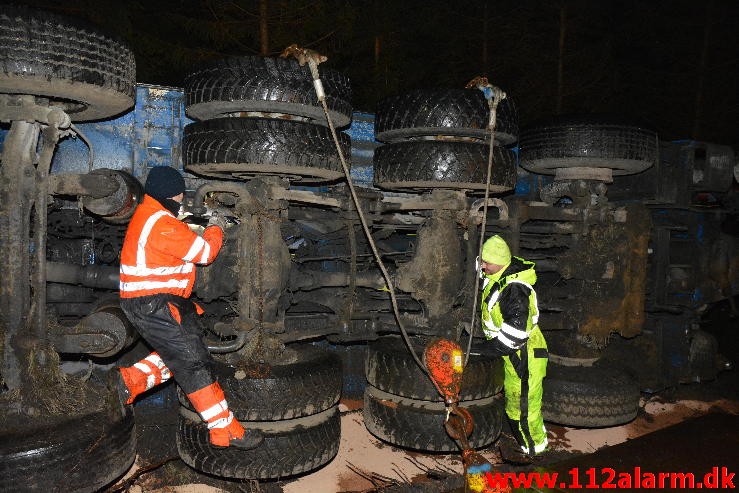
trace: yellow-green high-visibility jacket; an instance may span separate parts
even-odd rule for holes
[[[482,329],[487,339],[491,340],[494,347],[504,356],[513,354],[528,342],[530,349],[547,347],[538,325],[539,311],[536,293],[533,287],[537,278],[534,269],[535,263],[513,256],[510,264],[497,274],[485,276],[483,287],[481,307]]]

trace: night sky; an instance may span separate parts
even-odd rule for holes
[[[689,1],[647,0],[613,1],[583,0],[427,1],[229,0],[191,1],[31,0],[23,3],[86,20],[127,41],[136,55],[138,82],[182,87],[187,70],[204,60],[237,55],[277,54],[291,43],[315,49],[329,57],[326,65],[351,76],[356,110],[373,111],[377,101],[385,96],[423,87],[460,87],[477,75],[484,75],[518,101],[521,125],[555,114],[607,112],[633,117],[654,127],[663,139],[692,138],[739,147],[739,6],[738,0]],[[265,29],[260,32],[260,19],[266,19]]]

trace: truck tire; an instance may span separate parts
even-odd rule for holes
[[[376,110],[376,122],[375,131],[377,139],[384,142],[394,142],[421,137],[436,136],[469,137],[482,140],[490,137],[487,129],[489,118],[489,106],[481,91],[474,89],[432,89],[413,91],[384,99],[378,103]],[[499,103],[496,114],[496,124],[495,139],[498,144],[507,145],[516,141],[518,133],[518,118],[515,103],[507,98]]]
[[[396,446],[423,451],[438,452],[450,452],[459,450],[457,444],[448,435],[444,426],[446,413],[444,403],[408,399],[385,392],[368,385],[365,391],[364,419],[367,429],[375,436]],[[460,406],[466,408],[474,418],[474,429],[469,439],[470,445],[474,448],[484,447],[496,440],[501,430],[503,414],[503,400],[497,396],[484,399],[460,402]]]
[[[538,123],[522,131],[519,144],[521,153],[521,165],[529,171],[542,174],[554,174],[557,168],[610,168],[613,175],[625,175],[638,173],[650,167],[656,162],[658,155],[658,138],[655,131],[627,120],[613,117],[596,115],[558,117]]]
[[[410,191],[439,188],[452,189],[485,190],[489,146],[480,143],[440,141],[414,141],[389,144],[378,147],[374,155],[374,179],[377,186],[385,189]],[[511,190],[515,187],[516,173],[516,157],[512,150],[494,146],[493,163],[490,189],[492,193],[499,193]]]
[[[308,123],[260,118],[221,118],[188,124],[185,128],[183,140],[184,163],[188,170],[198,174],[220,178],[249,178],[261,174],[289,176],[296,181],[312,181],[335,180],[343,176],[340,160],[329,129]],[[344,156],[350,156],[350,137],[341,131],[338,135]]]
[[[404,341],[399,337],[382,337],[369,344],[365,364],[365,373],[368,383],[378,389],[398,396],[427,401],[442,401],[441,397],[426,373],[420,369],[410,353]],[[501,358],[490,358],[476,352],[480,348],[480,344],[473,344],[472,351],[463,375],[463,380],[460,395],[460,400],[476,400],[493,396],[502,390],[503,380],[503,367]],[[419,355],[429,340],[422,338],[413,338],[414,348]]]
[[[0,491],[24,492],[29,491],[62,492],[94,492],[100,490],[124,474],[132,465],[136,455],[136,435],[134,429],[133,407],[113,403],[111,398],[109,403],[104,409],[91,413],[64,417],[59,422],[29,429],[13,429],[5,425],[0,433]]]
[[[288,348],[284,357],[278,364],[273,365],[261,364],[238,368],[218,362],[214,365],[213,372],[225,392],[229,407],[239,421],[267,421],[292,419],[319,413],[333,406],[339,401],[342,387],[342,365],[340,357],[332,352],[313,346],[307,345],[295,350]],[[188,409],[193,410],[188,398],[178,389],[180,403]]]
[[[327,126],[323,109],[316,96],[312,77],[307,64],[301,67],[295,59],[272,58],[253,56],[246,56],[213,61],[188,74],[185,79],[186,112],[193,119],[206,120],[241,112],[286,114],[306,118],[312,123]],[[348,77],[331,69],[320,68],[320,76],[326,95],[326,102],[335,127],[344,127],[350,123],[352,110],[351,103],[351,86]]]
[[[69,115],[73,121],[81,121],[103,119],[120,113],[133,106],[135,99],[135,62],[133,54],[124,44],[82,23],[49,13],[28,8],[4,5],[0,9],[0,93],[11,94],[24,94],[48,97],[53,105],[61,106]]]
[[[313,416],[274,422],[243,422],[244,427],[262,430],[265,437],[264,442],[255,449],[246,450],[210,446],[206,424],[202,423],[197,415],[181,408],[176,441],[179,454],[184,462],[198,471],[222,477],[244,479],[280,479],[311,471],[331,461],[338,451],[340,440],[340,422],[338,408],[334,407]]]
[[[585,367],[556,365],[550,362],[544,382],[544,393],[542,405],[543,416],[546,421],[568,426],[585,427],[609,427],[629,422],[636,417],[639,406],[640,393],[636,382],[623,370],[612,367]]]

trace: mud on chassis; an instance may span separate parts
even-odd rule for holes
[[[203,459],[196,454],[207,442],[197,418],[184,398],[178,443],[183,458],[200,470],[230,477],[284,477],[311,469],[330,460],[338,448],[338,420],[335,406],[341,389],[341,368],[337,358],[314,348],[284,349],[284,343],[333,335],[336,341],[366,340],[394,327],[379,274],[370,267],[366,245],[358,234],[356,214],[342,188],[326,193],[287,189],[287,182],[273,176],[240,183],[214,181],[200,187],[190,202],[195,219],[216,209],[238,222],[226,231],[227,241],[218,261],[202,271],[195,294],[215,309],[219,320],[211,327],[218,340],[211,341],[211,351],[225,354],[217,369],[238,418],[266,428],[268,453],[229,460],[230,450]],[[458,313],[449,318],[448,301],[457,294],[465,264],[460,241],[460,227],[476,228],[479,223],[479,202],[470,211],[468,199],[460,192],[436,191],[424,196],[386,199],[376,191],[364,191],[362,201],[377,223],[376,232],[405,261],[394,277],[398,285],[415,294],[403,300],[405,315],[418,333],[441,334],[435,322],[453,332]],[[100,388],[75,382],[59,373],[57,352],[111,356],[132,343],[135,334],[115,305],[104,305],[72,326],[52,320],[36,326],[33,339],[19,331],[7,334],[16,351],[5,353],[6,358],[18,357],[19,365],[5,361],[6,386],[23,394],[21,415],[35,412],[32,407],[51,400],[76,408]],[[28,186],[37,189],[35,202],[20,197],[16,202],[29,218],[37,221],[38,195],[79,196],[87,210],[115,223],[127,219],[141,195],[140,184],[123,172],[97,171],[83,175],[56,175]],[[107,417],[96,421],[108,427],[84,432],[91,448],[103,447],[108,455],[99,459],[109,475],[119,475],[130,463],[134,448],[131,413],[109,402],[99,411]],[[23,257],[17,267],[45,275],[44,283],[115,289],[117,276],[108,268],[47,261],[44,234],[33,236],[45,256]],[[30,233],[48,230],[44,224],[20,225],[13,230],[8,222],[3,245],[6,252],[30,251]],[[29,159],[13,169],[17,131],[39,125],[14,122],[4,147],[3,172],[34,169],[30,153],[23,154]],[[4,302],[26,298],[30,307],[37,308],[47,290],[22,283],[10,288]],[[51,418],[48,424],[61,441],[70,439],[67,431],[94,419],[88,412],[69,420]],[[73,461],[89,461],[90,449],[83,447],[72,454],[68,447],[61,451]],[[268,377],[243,362],[255,360],[269,364]],[[36,425],[21,437],[20,447],[41,435]],[[74,228],[73,222],[61,217],[49,231]],[[33,131],[18,139],[26,150],[35,146]],[[52,462],[60,459],[53,443],[41,457]],[[414,253],[408,246],[408,231],[419,234]],[[15,455],[16,467],[19,460],[33,471],[38,465]],[[344,267],[326,268],[326,261],[340,261]],[[28,479],[16,470],[9,481]],[[56,386],[61,386],[51,397],[41,394]],[[111,230],[111,237],[121,236],[124,227]],[[271,455],[289,456],[275,465]],[[356,290],[365,291],[363,297],[351,301]],[[112,443],[93,442],[102,435]],[[84,490],[84,484],[75,483],[71,488]],[[47,151],[56,144],[46,139]],[[295,246],[292,261],[288,243]],[[3,192],[10,195],[13,187],[4,187]],[[64,299],[64,293],[56,293],[57,301]],[[446,266],[431,271],[429,265]],[[7,181],[17,183],[17,174]],[[55,129],[53,119],[46,128]]]
[[[310,470],[329,461],[337,451],[339,432],[336,405],[341,387],[340,362],[320,349],[282,344],[321,337],[334,341],[368,340],[395,328],[381,277],[374,268],[351,202],[339,185],[322,192],[290,189],[282,178],[227,171],[220,178],[242,178],[246,183],[211,181],[188,199],[195,218],[216,209],[234,218],[223,255],[200,275],[196,294],[217,317],[209,322],[212,352],[224,354],[216,370],[231,400],[237,418],[263,428],[268,437],[264,452],[236,457],[228,450],[217,456],[205,446],[204,428],[183,399],[177,444],[184,459],[200,470],[228,477],[282,477]],[[55,352],[112,355],[131,344],[133,332],[115,306],[101,305],[77,324],[48,324],[42,300],[69,300],[81,291],[61,288],[58,284],[116,289],[115,268],[48,262],[41,252],[56,251],[60,236],[44,239],[44,231],[74,230],[74,221],[51,215],[53,227],[44,226],[47,195],[78,196],[86,209],[113,222],[124,221],[141,195],[139,182],[122,172],[101,169],[85,175],[46,176],[57,128],[63,133],[69,122],[64,113],[76,118],[122,92],[130,99],[91,117],[97,118],[124,110],[131,102],[132,75],[124,71],[130,85],[104,92],[104,97],[70,105],[67,100],[87,92],[62,93],[57,99],[42,83],[44,97],[3,96],[4,120],[13,121],[3,154],[2,250],[9,252],[9,271],[3,282],[4,350],[3,371],[8,398],[21,389],[24,400],[11,402],[23,416],[46,417],[41,405],[54,407],[56,419],[16,420],[12,437],[22,448],[4,453],[10,484],[59,487],[58,478],[32,474],[49,462],[48,471],[73,471],[62,480],[62,489],[94,490],[125,470],[133,458],[132,416],[109,403],[78,415],[79,403],[102,391],[92,383],[80,385],[58,372]],[[645,279],[644,217],[638,207],[608,203],[603,170],[569,175],[534,196],[491,201],[495,210],[486,229],[504,234],[515,252],[535,260],[545,282],[540,283],[544,328],[570,334],[578,327],[580,346],[564,343],[562,347],[598,348],[606,343],[603,321],[612,313],[620,331],[639,326]],[[467,141],[396,140],[385,128],[387,142],[375,155],[376,181],[380,187],[405,191],[406,195],[364,190],[361,198],[384,257],[396,264],[392,280],[403,293],[401,307],[406,325],[420,335],[459,335],[476,277],[473,269],[480,203],[452,189],[467,189],[481,180],[453,179],[436,183],[410,176],[422,167],[418,155],[476,157],[483,145]],[[437,425],[443,412],[434,389],[417,383],[426,381],[398,340],[383,339],[370,346],[367,364],[366,422],[370,431],[394,444],[425,450],[454,451],[454,445]],[[639,388],[621,372],[596,366],[572,375],[564,368],[556,397],[549,400],[548,419],[601,427],[633,418]],[[501,410],[494,396],[500,389],[495,362],[479,354],[466,374],[473,377],[463,397],[483,433],[470,438],[474,446],[490,443],[500,431]],[[206,120],[189,127],[194,140],[199,133],[246,132],[280,136],[295,125],[259,119],[221,118],[200,114]],[[590,292],[605,301],[600,319],[588,319],[588,305],[578,296]],[[411,96],[411,101],[460,101],[448,91]],[[593,354],[560,354],[560,362],[592,363]],[[121,240],[123,228],[111,226],[105,232],[110,250]],[[510,151],[495,146],[509,174],[515,176]],[[619,250],[622,243],[601,240],[634,237],[635,252]],[[582,407],[576,401],[584,384],[594,405]],[[593,382],[607,377],[615,392],[605,395]],[[250,59],[232,63],[262,68],[267,61]],[[28,458],[22,454],[37,443],[40,456]],[[35,158],[37,136],[43,127],[43,144]],[[633,312],[630,326],[616,316]],[[198,170],[205,175],[216,170],[210,163]],[[388,117],[388,110],[378,109],[378,121]],[[90,313],[80,305],[70,316]],[[75,409],[68,419],[58,417],[66,409]],[[508,177],[501,191],[513,188]],[[204,70],[227,72],[219,65]],[[292,182],[297,172],[282,173]],[[69,461],[70,467],[59,467],[59,460]],[[44,241],[57,243],[44,249]]]
[[[114,303],[91,302],[103,289],[113,293],[117,286],[115,263],[126,221],[142,197],[141,184],[124,171],[99,169],[83,174],[49,174],[57,140],[71,130],[83,137],[70,121],[104,118],[125,111],[133,102],[135,78],[131,53],[116,42],[42,13],[9,9],[0,16],[2,31],[13,33],[19,23],[40,38],[52,37],[56,53],[82,52],[95,73],[68,69],[73,60],[60,63],[45,50],[35,54],[20,36],[4,45],[21,63],[2,78],[2,119],[10,124],[3,146],[0,245],[8,257],[8,269],[2,279],[3,379],[2,410],[10,425],[5,430],[1,478],[8,489],[38,488],[94,492],[129,468],[135,453],[132,412],[117,405],[111,393],[88,376],[78,379],[60,372],[58,353],[112,357],[131,345],[136,334]],[[233,451],[214,452],[208,446],[200,420],[183,401],[177,444],[184,459],[198,469],[227,477],[270,478],[289,476],[313,469],[329,461],[338,449],[339,425],[336,405],[342,385],[338,357],[312,347],[282,347],[285,342],[340,333],[346,341],[357,337],[350,322],[354,317],[379,326],[390,321],[389,308],[382,293],[349,310],[330,299],[344,286],[353,290],[384,288],[371,273],[365,273],[367,254],[362,241],[357,239],[356,220],[342,191],[324,194],[287,189],[283,180],[267,177],[242,186],[218,181],[204,187],[194,197],[194,211],[202,213],[204,204],[223,209],[237,219],[220,262],[227,267],[212,266],[211,282],[201,283],[195,293],[210,304],[220,323],[212,323],[213,352],[226,354],[216,370],[230,397],[236,418],[264,428],[267,439],[260,451],[232,457]],[[372,213],[390,216],[386,223],[409,227],[424,219],[396,213],[405,210],[439,210],[434,227],[451,240],[452,223],[468,221],[462,195],[438,193],[424,199],[382,201],[378,192],[368,191],[363,199]],[[291,268],[284,238],[293,236],[300,257],[310,250],[335,260],[337,248],[316,247],[333,232],[341,236],[347,231],[348,250],[341,255],[352,270],[327,268],[325,272]],[[311,127],[261,120],[236,119],[193,124],[201,129],[260,129],[263,135],[287,127],[311,134]],[[396,278],[426,299],[433,314],[442,312],[440,301],[447,295],[410,277],[414,268]],[[103,238],[85,238],[83,217],[90,213],[105,222]],[[420,304],[408,298],[408,311],[421,328],[429,327]],[[92,247],[102,262],[81,266],[78,259]],[[288,223],[287,202],[318,205],[296,209],[297,220]],[[386,227],[385,240],[406,247],[408,241]],[[318,285],[324,289],[321,302],[306,294]],[[460,266],[458,250],[450,260],[443,265]],[[89,53],[84,50],[102,44],[108,51]],[[67,209],[68,202],[79,203],[80,213]],[[115,61],[106,58],[110,52],[119,55]],[[320,260],[303,258],[307,266]],[[249,64],[281,63],[250,60]],[[51,37],[56,28],[65,35]],[[314,329],[320,319],[326,327]],[[373,337],[368,330],[360,338]]]

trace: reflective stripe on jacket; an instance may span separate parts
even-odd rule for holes
[[[206,228],[202,237],[191,231],[187,225],[177,219],[157,201],[146,194],[143,202],[138,206],[127,229],[121,254],[120,269],[120,296],[124,299],[163,293],[167,293],[187,298],[191,294],[195,279],[195,264],[209,264],[215,259],[222,245],[223,235],[220,227],[214,226]]]

